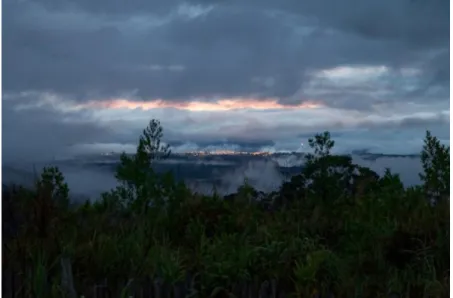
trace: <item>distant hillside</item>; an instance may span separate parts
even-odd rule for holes
[[[374,153],[370,153],[368,149],[361,149],[359,150],[352,150],[351,154],[360,156],[361,157],[366,160],[369,160],[374,161],[381,158],[411,158],[418,159],[420,158],[420,154],[392,154]]]

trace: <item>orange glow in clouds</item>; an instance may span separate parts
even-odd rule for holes
[[[191,111],[224,111],[244,109],[262,110],[283,109],[311,109],[321,107],[321,104],[313,102],[307,102],[297,105],[282,105],[275,99],[265,99],[261,100],[253,99],[237,99],[223,99],[212,102],[197,101],[183,102],[176,102],[159,100],[149,101],[131,101],[124,99],[117,99],[108,101],[98,102],[92,101],[82,107],[116,109],[137,109],[147,110],[159,108],[172,108]]]

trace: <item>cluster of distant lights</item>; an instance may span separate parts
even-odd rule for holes
[[[273,153],[271,152],[260,151],[254,152],[243,151],[223,150],[213,150],[211,151],[190,151],[186,152],[178,153],[175,154],[186,155],[198,156],[217,155],[246,155],[263,156],[270,155]],[[104,156],[110,156],[118,154],[114,152],[107,152],[105,153],[100,154]]]
[[[244,155],[263,156],[267,156],[277,152],[263,151],[257,151],[253,152],[247,151],[225,150],[219,149],[214,150],[192,151],[182,153],[182,154],[187,155],[197,156],[216,155]],[[303,148],[305,144],[301,143],[299,148]],[[283,151],[280,153],[290,153],[290,151]]]
[[[214,155],[245,155],[264,156],[272,154],[269,152],[260,151],[256,152],[241,151],[225,150],[213,150],[211,151],[191,151],[183,153],[185,155],[199,156]]]
[[[214,150],[193,151],[189,151],[180,153],[175,153],[180,155],[199,156],[220,155],[237,155],[258,156],[267,156],[271,155],[276,152],[264,151],[257,151],[253,152],[247,151],[225,150],[218,149]],[[113,152],[109,152],[107,153],[103,153],[102,155],[108,156],[116,154]],[[304,146],[302,142],[301,147],[303,147]],[[289,153],[289,151],[287,152],[285,151],[284,153]]]

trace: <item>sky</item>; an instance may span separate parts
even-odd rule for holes
[[[326,130],[330,131],[339,151],[362,149],[385,153],[412,153],[420,151],[427,128],[444,143],[449,143],[449,0],[247,0],[128,0],[3,0],[3,87],[2,94],[3,160],[35,160],[88,152],[134,150],[140,134],[151,118],[160,120],[164,129],[164,139],[176,152],[214,147],[271,151],[296,150],[314,134]]]

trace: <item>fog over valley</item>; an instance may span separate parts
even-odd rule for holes
[[[156,162],[154,167],[157,172],[171,171],[176,179],[184,181],[192,190],[207,194],[212,193],[214,186],[220,194],[225,195],[236,192],[246,179],[256,190],[268,192],[278,189],[283,181],[300,172],[304,163],[304,155],[299,153],[289,153],[287,154],[275,154],[267,156],[219,155],[196,156],[174,155],[167,159]],[[47,165],[56,165],[62,171],[69,186],[72,199],[76,200],[88,198],[96,200],[101,193],[117,186],[117,182],[114,176],[114,172],[119,160],[118,156],[85,155],[70,159],[56,160],[50,162],[22,163],[7,163],[3,165],[3,184],[16,183],[32,186],[34,179],[34,171],[39,174],[41,168]],[[392,156],[380,155],[352,154],[353,162],[370,168],[382,176],[386,168],[390,168],[392,172],[400,174],[401,179],[406,187],[420,183],[418,174],[422,169],[419,156]]]

